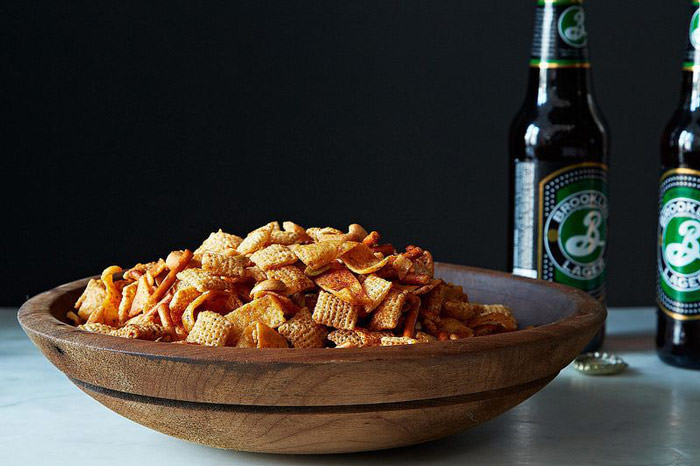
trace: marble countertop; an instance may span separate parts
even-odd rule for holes
[[[611,309],[608,321],[608,338],[604,349],[621,355],[631,366],[623,374],[605,377],[585,376],[568,367],[550,384],[530,399],[496,419],[451,437],[417,446],[370,453],[318,456],[267,455],[218,450],[185,442],[148,429],[117,415],[84,394],[46,360],[23,333],[16,321],[16,309],[0,308],[0,465],[111,465],[140,464],[172,466],[202,464],[210,465],[323,464],[481,464],[504,465],[666,465],[683,466],[700,465],[700,372],[674,368],[661,363],[655,355],[652,336],[655,324],[653,309]]]

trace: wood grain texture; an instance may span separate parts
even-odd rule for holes
[[[64,322],[62,317],[82,291],[88,279],[76,281],[33,297],[20,308],[19,320],[26,333],[49,360],[94,398],[112,409],[140,423],[169,434],[208,445],[254,451],[305,452],[357,451],[411,444],[436,438],[493,417],[533,394],[567,365],[592,337],[605,319],[605,309],[584,293],[562,286],[463,266],[438,264],[435,275],[464,286],[472,301],[510,304],[521,325],[539,324],[538,328],[463,340],[406,346],[339,349],[260,349],[195,347],[126,339],[83,332]],[[301,442],[301,432],[322,437]],[[261,430],[268,422],[273,428]]]
[[[123,416],[150,428],[181,439],[218,448],[267,453],[308,454],[341,453],[376,450],[411,445],[441,438],[484,422],[506,411],[534,394],[551,380],[554,376],[515,387],[459,397],[398,403],[328,407],[261,407],[185,402],[125,394],[74,381],[79,388],[102,404]]]

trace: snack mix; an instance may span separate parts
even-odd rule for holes
[[[345,232],[330,227],[306,229],[288,220],[281,225],[274,221],[251,232],[244,238],[220,231],[212,233],[193,253],[188,249],[171,252],[166,259],[137,265],[125,271],[116,265],[106,268],[99,279],[91,279],[67,318],[86,331],[127,338],[188,344],[258,348],[348,348],[353,347],[407,345],[468,338],[517,330],[517,323],[509,308],[503,305],[471,303],[462,288],[434,277],[434,265],[431,253],[417,246],[407,246],[404,252],[397,252],[391,244],[381,242],[377,231],[368,232],[355,223]]]

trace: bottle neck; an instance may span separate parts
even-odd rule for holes
[[[689,70],[684,70],[683,74],[681,90],[681,100],[680,105],[682,109],[694,112],[700,110],[700,69],[695,71]]]
[[[692,0],[691,5],[689,33],[683,65],[683,75],[681,95],[681,107],[686,110],[695,111],[700,109],[700,9],[698,0]]]
[[[563,102],[569,105],[575,102],[588,102],[590,83],[590,65],[588,47],[588,36],[585,26],[585,14],[581,0],[538,0],[535,18],[533,41],[531,53],[528,92],[528,101],[541,105]]]

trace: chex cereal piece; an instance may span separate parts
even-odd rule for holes
[[[316,270],[330,263],[343,254],[355,247],[359,243],[348,242],[341,240],[331,240],[305,245],[291,245],[289,247],[299,259],[311,270]]]
[[[126,338],[147,340],[154,341],[165,336],[166,334],[162,326],[152,323],[147,323],[143,324],[128,324],[118,329],[113,335]]]
[[[86,320],[89,318],[92,313],[102,308],[106,295],[107,295],[105,287],[101,280],[90,279],[85,289],[75,305],[75,306],[81,319]]]
[[[297,312],[295,316],[278,327],[278,332],[288,340],[294,348],[305,348],[324,347],[325,343],[325,339],[328,334],[328,331],[325,326],[316,323],[312,318],[310,311],[304,308]]]
[[[182,271],[177,274],[177,279],[181,281],[186,286],[192,286],[201,292],[212,290],[229,290],[234,288],[236,281],[237,280],[230,277],[226,277],[212,274],[200,268],[190,268]]]
[[[243,254],[250,254],[255,252],[264,247],[268,244],[271,235],[272,227],[265,226],[248,234],[244,240],[238,245],[237,250]]]
[[[245,268],[244,278],[253,280],[257,282],[265,280],[268,278],[266,274],[263,270],[256,266],[251,266]]]
[[[392,286],[392,282],[381,278],[374,274],[366,275],[366,278],[362,284],[364,291],[370,300],[369,304],[365,305],[364,309],[366,313],[372,312],[385,298],[389,292]]]
[[[187,336],[186,341],[191,343],[195,343],[208,346],[224,346],[228,343],[233,331],[233,325],[225,318],[219,314],[209,311],[200,312],[192,329]]]
[[[335,228],[329,227],[320,228],[316,227],[306,229],[306,234],[314,240],[318,242],[338,240],[344,241],[346,238],[344,232]]]
[[[275,328],[279,327],[286,320],[284,316],[284,307],[275,296],[266,295],[241,306],[224,316],[233,324],[232,341],[236,342],[247,326],[256,321],[262,322],[270,327]]]
[[[355,327],[359,313],[358,307],[350,304],[340,299],[325,291],[320,291],[312,316],[313,320],[324,325],[341,329],[352,329]]]
[[[377,271],[387,264],[390,259],[390,255],[381,259],[374,255],[373,251],[366,245],[362,243],[357,243],[356,246],[351,249],[340,257],[347,267],[354,272],[360,274],[369,274]]]
[[[332,269],[316,277],[314,281],[320,288],[349,303],[355,305],[365,305],[371,302],[366,294],[361,284],[352,272],[345,268],[339,269]]]
[[[240,278],[245,275],[245,268],[250,264],[250,260],[246,256],[238,254],[230,255],[225,255],[206,251],[201,256],[202,269],[214,275]]]
[[[314,282],[310,279],[296,266],[291,265],[275,269],[271,269],[266,272],[267,278],[283,282],[286,286],[285,294],[293,294],[313,288],[314,288]]]
[[[407,345],[421,343],[417,340],[409,337],[404,337],[392,336],[390,337],[381,337],[381,346],[386,346]]]
[[[297,232],[289,231],[272,231],[269,240],[269,244],[278,244],[285,245],[298,244],[306,241],[308,237],[305,233],[301,234]]]
[[[340,329],[332,331],[328,335],[328,340],[332,341],[337,346],[346,345],[348,344],[354,347],[373,346],[379,346],[381,342],[382,337],[393,336],[391,332],[375,332],[360,328],[356,328],[352,330],[346,330]]]
[[[444,331],[449,335],[453,334],[460,338],[465,338],[473,336],[474,333],[472,329],[460,321],[454,318],[447,317],[440,319],[439,326],[440,330]]]
[[[199,257],[205,252],[211,252],[221,254],[226,254],[231,252],[235,252],[237,248],[241,243],[244,240],[238,236],[232,234],[226,233],[220,229],[216,232],[212,232],[209,236],[194,252],[194,256]]]
[[[273,244],[250,255],[250,260],[261,269],[265,271],[273,268],[277,268],[295,263],[298,260],[296,255],[287,247],[279,244]]]
[[[369,325],[370,330],[375,330],[394,329],[397,325],[404,309],[404,305],[406,302],[407,293],[403,291],[392,289],[373,313]]]
[[[480,312],[483,306],[478,304],[469,303],[461,301],[446,301],[443,305],[442,316],[454,318],[464,322],[470,319]]]
[[[86,323],[76,327],[81,330],[88,331],[94,333],[109,335],[113,335],[118,329],[114,327],[104,324],[98,323]]]

